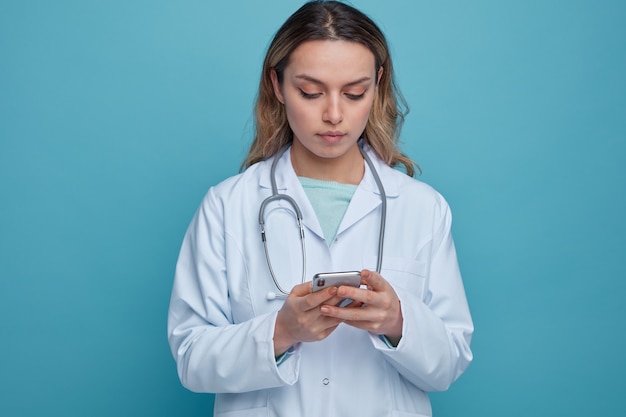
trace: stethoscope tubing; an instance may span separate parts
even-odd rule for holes
[[[272,266],[268,249],[265,228],[265,210],[268,204],[275,201],[286,200],[293,209],[299,230],[302,254],[303,255],[301,283],[306,281],[306,254],[303,218],[302,213],[296,201],[290,195],[278,193],[275,172],[278,161],[284,153],[289,147],[289,145],[279,151],[272,162],[270,171],[272,194],[261,203],[259,210],[259,222],[262,242],[269,271],[276,287],[282,294],[277,294],[273,292],[268,292],[267,299],[272,300],[278,298],[286,298],[289,293],[283,289],[278,280]],[[371,160],[360,143],[358,148],[371,171],[380,193],[382,202],[381,209],[381,217],[379,233],[378,250],[378,256],[376,270],[379,274],[382,267],[387,202],[386,194],[381,180]]]

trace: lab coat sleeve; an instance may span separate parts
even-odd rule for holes
[[[228,291],[225,241],[227,233],[223,226],[224,207],[211,189],[196,213],[186,233],[177,264],[168,317],[168,338],[182,384],[193,392],[236,393],[288,385],[296,383],[299,364],[299,354],[277,367],[274,356],[273,336],[276,313],[266,313],[240,323],[233,323]]]
[[[462,282],[451,232],[451,215],[448,206],[443,200],[441,206],[435,215],[429,268],[426,289],[426,296],[421,298],[401,288],[396,289],[400,300],[403,317],[402,337],[396,349],[390,348],[378,337],[372,336],[372,341],[375,346],[400,373],[423,391],[444,391],[465,371],[473,357],[470,348],[473,326]]]

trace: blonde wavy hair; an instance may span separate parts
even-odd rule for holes
[[[284,71],[288,64],[291,53],[303,42],[316,40],[341,40],[361,43],[374,54],[377,72],[380,67],[384,68],[375,99],[362,137],[385,163],[392,167],[403,165],[407,175],[414,176],[417,165],[399,150],[399,134],[408,108],[395,82],[392,60],[385,37],[376,24],[366,15],[349,5],[336,1],[325,1],[319,0],[305,3],[302,7],[289,17],[275,35],[269,47],[264,61],[255,111],[255,137],[248,154],[241,167],[246,168],[257,162],[271,157],[293,140],[293,133],[288,123],[284,107],[275,96],[271,79],[272,70],[276,71],[278,81],[282,83]]]

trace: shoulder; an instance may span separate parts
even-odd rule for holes
[[[213,198],[226,199],[231,198],[257,190],[260,186],[261,180],[264,175],[270,175],[266,173],[267,161],[261,161],[251,166],[244,171],[240,173],[227,178],[211,187],[206,195],[215,197]]]
[[[395,182],[395,188],[396,194],[388,196],[388,205],[391,218],[402,219],[403,224],[407,227],[416,227],[426,230],[441,231],[449,230],[452,220],[452,215],[450,207],[443,195],[430,185],[422,181],[409,176],[402,172],[388,167],[387,179]]]
[[[422,205],[447,207],[447,203],[441,194],[430,185],[413,177],[398,169],[389,166],[373,151],[369,145],[365,144],[364,148],[371,161],[373,167],[377,172],[384,187],[388,198],[409,206]]]
[[[216,215],[220,217],[225,217],[229,213],[244,211],[248,208],[257,203],[261,197],[261,183],[266,171],[269,173],[269,168],[266,169],[267,161],[263,161],[253,165],[241,173],[229,177],[210,187],[203,197],[200,203],[199,212],[207,216]]]
[[[385,165],[381,168],[382,172],[382,177],[385,187],[395,191],[396,197],[402,200],[408,200],[415,204],[421,203],[431,205],[442,207],[447,207],[447,203],[444,197],[432,186],[416,178],[408,176],[403,172]]]

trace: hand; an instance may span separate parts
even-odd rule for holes
[[[294,287],[277,315],[274,334],[274,344],[275,356],[279,356],[297,342],[310,342],[322,340],[332,333],[341,322],[339,319],[321,314],[320,310],[321,306],[336,297],[337,287],[331,287],[315,293],[311,293],[311,282],[305,282]]]
[[[392,286],[378,273],[364,269],[361,273],[361,284],[366,285],[368,289],[357,288],[346,286],[338,287],[337,298],[351,298],[354,302],[343,308],[332,305],[323,305],[320,310],[322,315],[342,321],[351,326],[368,331],[374,334],[385,335],[394,346],[398,344],[402,336],[403,318],[399,299]]]

